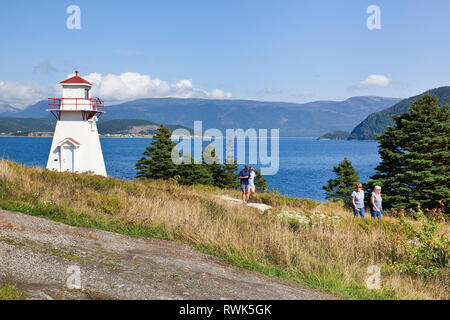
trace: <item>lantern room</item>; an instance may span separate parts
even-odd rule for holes
[[[83,119],[90,119],[94,116],[99,117],[104,111],[104,102],[97,98],[91,98],[91,91],[93,84],[80,77],[78,71],[75,71],[75,76],[61,82],[60,83],[62,87],[62,98],[48,98],[48,110],[54,115],[57,120],[61,120],[61,112],[66,111],[80,111]]]
[[[61,82],[60,83],[63,89],[63,98],[71,98],[86,99],[90,99],[90,91],[93,85],[89,82],[79,76],[78,71],[75,71],[75,76]]]

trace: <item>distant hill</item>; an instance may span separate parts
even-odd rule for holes
[[[430,90],[419,95],[405,99],[396,104],[391,107],[381,111],[370,114],[370,115],[353,129],[348,139],[351,140],[376,140],[376,134],[382,134],[387,127],[393,125],[394,123],[392,116],[407,112],[412,102],[416,100],[426,93],[430,93],[436,95],[440,105],[446,104],[450,104],[450,87],[446,86]]]
[[[330,132],[325,134],[318,138],[318,140],[347,140],[350,134],[350,132],[342,131],[333,131],[335,132]]]
[[[223,131],[228,128],[255,128],[280,129],[280,136],[319,136],[329,131],[350,131],[357,123],[374,110],[381,110],[396,103],[398,99],[371,97],[355,97],[342,102],[330,101],[320,101],[302,104],[279,102],[265,102],[246,100],[218,100],[196,99],[175,99],[171,98],[151,99],[143,99],[107,107],[105,118],[112,119],[125,117],[151,120],[156,122],[176,124],[192,128],[195,120],[202,120],[204,129],[211,128],[216,128]]]
[[[55,119],[46,109],[48,109],[48,100],[42,100],[25,108],[21,110],[19,109],[7,111],[0,111],[0,117],[26,118],[31,118],[38,119],[45,118],[49,118]]]
[[[0,120],[0,133],[9,134],[22,134],[32,132],[50,132],[54,131],[56,121],[51,119],[42,119],[20,118],[6,118],[2,117]]]
[[[107,105],[105,109],[106,113],[102,115],[101,120],[130,119],[138,119],[151,121],[159,123],[179,125],[192,128],[195,120],[203,120],[203,129],[216,128],[223,131],[228,128],[244,128],[266,129],[279,128],[281,136],[307,136],[318,137],[330,131],[349,131],[372,112],[382,110],[397,103],[400,99],[367,96],[369,97],[355,97],[342,101],[318,101],[302,104],[279,102],[265,102],[249,100],[180,99],[176,98],[150,98],[136,100],[116,105]],[[17,113],[13,112],[0,113],[1,117],[31,117],[35,118],[52,117],[45,110],[47,106],[47,101],[41,101]]]
[[[98,126],[98,130],[100,134],[135,134],[150,135],[155,134],[160,125],[156,123],[146,120],[128,119],[116,119],[118,120],[99,121]],[[172,131],[179,128],[183,128],[188,130],[192,133],[192,130],[188,128],[182,126],[176,125],[165,125]]]
[[[9,104],[0,102],[0,113],[10,113],[12,114],[20,112],[21,110],[10,105]]]
[[[57,121],[53,119],[15,118],[0,117],[0,134],[19,135],[27,135],[28,133],[41,132],[53,132]],[[98,128],[100,134],[133,134],[150,135],[155,133],[159,126],[159,124],[147,120],[125,119],[115,119],[117,120],[99,121]],[[165,125],[172,131],[179,128],[184,128],[192,133],[192,129],[177,125]]]

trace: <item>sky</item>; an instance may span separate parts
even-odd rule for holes
[[[274,101],[305,102],[317,100],[343,100],[353,96],[372,95],[403,98],[415,95],[432,88],[449,85],[450,64],[448,35],[450,28],[450,0],[398,0],[341,0],[304,0],[226,0],[142,0],[112,1],[17,0],[0,2],[0,101],[21,107],[48,97],[59,96],[58,84],[78,69],[81,76],[94,83],[97,96],[111,102],[124,101],[147,97],[190,97]],[[373,14],[366,12],[371,4],[380,7],[380,29],[368,29],[367,22]],[[66,12],[72,4],[80,9],[80,29],[69,29],[67,24],[74,26],[73,11]]]

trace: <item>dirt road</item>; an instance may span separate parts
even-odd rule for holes
[[[100,230],[74,227],[28,215],[0,210],[0,285],[13,284],[22,291],[24,299],[336,299],[331,296],[278,281],[250,271],[224,265],[211,256],[203,254],[188,246],[174,242],[151,239],[133,238]],[[80,278],[81,289],[76,288]]]

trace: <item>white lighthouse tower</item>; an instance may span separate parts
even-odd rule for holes
[[[106,171],[102,152],[96,124],[98,119],[104,111],[104,102],[97,98],[91,99],[90,91],[93,85],[78,75],[78,71],[75,71],[75,76],[66,80],[61,82],[63,94],[61,98],[49,98],[48,105],[48,109],[56,118],[57,122],[47,164],[47,169],[59,171],[80,172],[86,172],[90,171],[94,174],[106,176]]]

